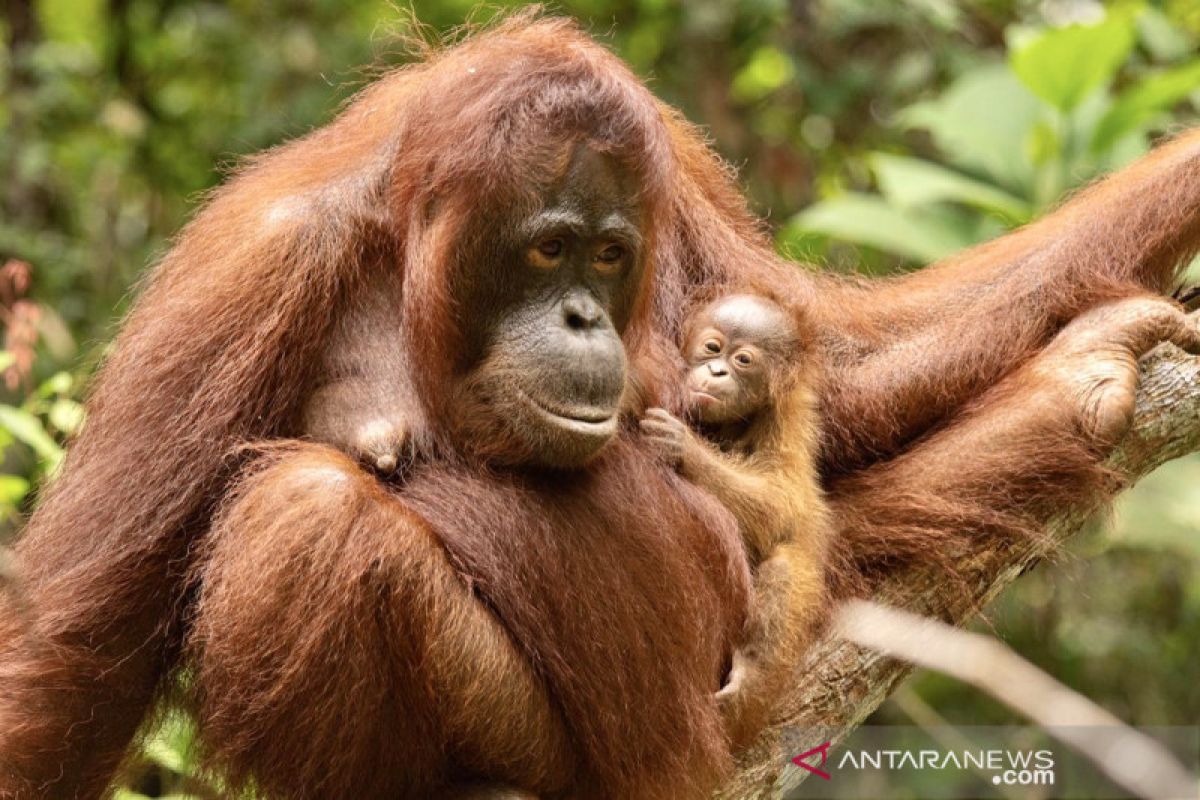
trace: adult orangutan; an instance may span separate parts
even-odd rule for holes
[[[6,606],[0,620],[0,796],[99,797],[156,700],[173,691],[197,713],[205,755],[235,789],[252,783],[266,797],[526,796],[699,798],[730,763],[713,696],[748,613],[748,573],[730,514],[651,456],[632,424],[650,403],[680,413],[678,333],[696,298],[716,292],[766,293],[815,317],[830,375],[822,397],[829,496],[854,568],[951,550],[966,536],[1026,533],[1058,503],[1099,501],[1100,461],[1131,416],[1136,355],[1163,337],[1195,346],[1192,323],[1157,293],[1167,288],[1200,234],[1200,137],[1186,137],[1077,198],[1045,221],[915,275],[873,285],[822,278],[779,262],[720,161],[614,57],[564,21],[520,17],[374,83],[326,128],[254,159],[201,211],[154,273],[96,381],[85,426],[16,549],[26,615]],[[385,370],[397,387],[387,418],[404,425],[420,457],[401,487],[385,483],[330,446],[299,440],[309,399],[348,362],[358,315],[386,307],[366,333],[396,345]]]

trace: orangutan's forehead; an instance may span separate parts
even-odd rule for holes
[[[768,344],[789,338],[793,332],[793,325],[785,312],[771,301],[750,295],[738,295],[716,301],[705,310],[710,323],[731,339],[759,344]]]
[[[553,236],[573,235],[583,238],[607,236],[635,249],[641,245],[641,205],[636,189],[636,182],[616,159],[583,143],[571,145],[571,157],[566,160],[561,173],[546,191],[537,210],[519,224],[520,235],[524,241]]]
[[[551,204],[561,204],[578,205],[586,202],[588,196],[601,195],[610,198],[618,197],[626,199],[626,210],[632,211],[637,205],[637,179],[611,155],[599,151],[585,142],[575,142],[566,148],[557,171],[557,178],[551,192]]]

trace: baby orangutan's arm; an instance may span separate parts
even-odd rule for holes
[[[735,515],[755,571],[756,613],[741,647],[735,652],[728,682],[717,694],[730,738],[736,748],[748,745],[767,720],[774,701],[786,687],[823,614],[825,590],[824,565],[830,525],[826,509],[817,486],[815,468],[788,470],[764,457],[727,455],[694,433],[686,424],[662,409],[650,409],[640,427],[651,447],[690,480],[715,496]]]
[[[661,408],[650,408],[640,424],[642,432],[650,446],[663,461],[674,467],[687,479],[714,495],[735,517],[752,562],[756,564],[764,560],[781,538],[781,534],[791,522],[785,519],[778,492],[770,475],[755,467],[752,457],[723,453],[714,445],[701,438],[683,421]]]

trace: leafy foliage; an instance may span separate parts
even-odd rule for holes
[[[1058,27],[1009,26],[1006,37],[1013,45],[1006,63],[986,62],[965,69],[941,94],[905,107],[895,116],[898,128],[927,131],[950,168],[930,160],[882,152],[869,153],[866,160],[881,198],[837,193],[793,217],[782,238],[788,245],[807,251],[806,237],[826,237],[887,251],[923,264],[997,235],[1000,226],[1012,227],[1033,219],[1070,188],[1124,164],[1148,150],[1151,135],[1171,120],[1169,113],[1200,88],[1200,60],[1188,53],[1168,56],[1168,64],[1147,63],[1134,51],[1140,40],[1152,59],[1152,40],[1163,35],[1156,25],[1138,27],[1143,18],[1163,23],[1162,12],[1149,7],[1127,4],[1113,7],[1096,22]]]

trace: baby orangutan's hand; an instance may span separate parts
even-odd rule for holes
[[[678,468],[683,461],[691,436],[691,432],[685,423],[663,408],[649,408],[640,423],[640,429],[652,452],[670,466]]]

